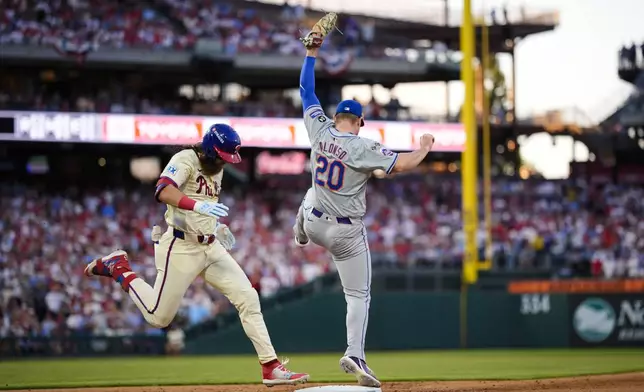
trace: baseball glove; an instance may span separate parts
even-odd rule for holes
[[[332,30],[336,28],[337,19],[338,17],[336,13],[330,12],[325,15],[316,23],[308,34],[300,39],[301,41],[307,49],[318,48],[321,46],[325,38]]]

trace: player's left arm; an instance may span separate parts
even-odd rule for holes
[[[162,202],[166,204],[176,205],[178,201],[173,200],[183,194],[180,190],[190,176],[194,168],[185,162],[179,154],[176,154],[165,167],[158,180],[156,185],[155,198],[158,202]]]
[[[322,107],[319,100],[315,93],[315,68],[316,60],[319,49],[317,48],[308,49],[302,66],[300,76],[300,85],[299,90],[302,101],[303,111],[306,115],[307,110],[317,107]]]
[[[387,149],[379,143],[365,138],[355,137],[348,146],[351,158],[348,164],[358,170],[366,172],[382,171],[386,175],[391,174],[400,154]]]

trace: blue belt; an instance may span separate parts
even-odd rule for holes
[[[203,244],[212,244],[215,240],[216,238],[214,234],[208,235],[192,235],[190,234],[186,235],[186,233],[175,228],[174,230],[173,228],[173,235],[174,237],[179,239],[186,240],[186,236],[196,239],[197,242]]]
[[[349,218],[345,217],[336,217],[336,219],[337,223],[342,224],[347,224],[351,225],[353,223],[352,222]],[[323,215],[323,213],[315,208],[312,208],[312,214],[318,218],[321,218]]]

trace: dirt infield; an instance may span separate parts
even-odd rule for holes
[[[581,377],[520,381],[460,381],[438,382],[396,382],[384,383],[382,388],[383,392],[492,392],[496,391],[509,392],[539,392],[543,391],[578,392],[644,392],[644,372],[616,375],[588,376]],[[269,389],[261,385],[219,385],[217,386],[180,386],[158,387],[121,387],[99,388],[59,389],[39,389],[38,392],[77,392],[81,391],[98,392],[290,392],[299,388],[289,387],[275,387]],[[306,386],[316,386],[321,384],[306,384]]]

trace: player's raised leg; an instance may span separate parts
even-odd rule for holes
[[[177,313],[186,290],[204,268],[206,256],[203,247],[185,243],[185,241],[173,237],[170,233],[165,233],[155,248],[155,262],[157,270],[157,276],[153,287],[132,272],[127,254],[121,250],[93,261],[86,267],[85,272],[88,276],[94,275],[111,277],[120,284],[134,302],[148,323],[157,328],[163,328],[169,325]]]
[[[252,286],[247,276],[239,265],[217,240],[207,251],[208,265],[202,275],[207,282],[225,295],[238,311],[243,328],[246,334],[251,341],[257,353],[262,366],[263,382],[266,386],[281,385],[290,385],[304,383],[308,380],[309,375],[304,373],[294,373],[285,368],[286,362],[281,363],[278,359],[270,338],[262,313],[258,293]]]
[[[293,227],[295,245],[303,247],[309,244],[310,241],[306,233],[304,228],[305,212],[310,210],[312,208],[312,204],[314,200],[314,192],[312,188],[309,188],[298,210],[296,217],[296,221]]]
[[[172,322],[180,306],[185,293],[194,280],[203,270],[206,264],[205,246],[176,238],[169,231],[161,237],[159,243],[155,247],[155,263],[157,270],[157,275],[153,288],[142,279],[138,278],[131,280],[129,294],[149,324],[159,328],[164,328]]]

